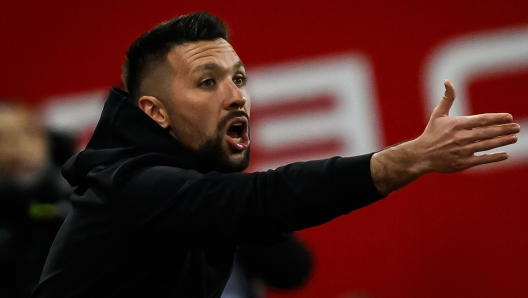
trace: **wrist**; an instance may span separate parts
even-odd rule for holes
[[[371,173],[373,181],[381,195],[388,195],[389,193],[402,187],[417,179],[429,171],[429,167],[423,150],[420,150],[419,142],[415,139],[389,147],[373,155],[371,161]]]
[[[431,168],[431,164],[426,157],[428,156],[426,148],[421,148],[423,147],[420,143],[420,138],[416,138],[409,141],[400,144],[393,149],[399,152],[392,154],[399,159],[404,171],[405,170],[408,174],[416,177],[416,179],[421,176],[432,171]]]

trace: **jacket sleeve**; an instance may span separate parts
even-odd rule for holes
[[[353,157],[336,157],[324,160],[295,163],[265,172],[223,174],[217,173],[201,174],[195,171],[166,167],[153,167],[142,170],[132,176],[125,184],[120,196],[125,203],[124,216],[132,223],[139,226],[153,237],[162,238],[172,235],[180,240],[198,245],[213,243],[220,240],[238,242],[272,238],[277,235],[322,224],[351,211],[368,205],[382,198],[374,186],[370,173],[370,159],[372,154]]]

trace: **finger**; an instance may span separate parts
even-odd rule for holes
[[[464,131],[462,131],[466,133],[463,137],[467,138],[468,143],[504,136],[512,135],[516,134],[520,132],[520,126],[515,123],[512,124],[493,125]]]
[[[505,152],[495,152],[497,153],[492,153],[479,155],[475,155],[471,157],[467,160],[467,168],[468,168],[484,164],[499,162],[508,159],[509,155]]]
[[[443,97],[440,103],[435,109],[433,112],[433,117],[438,117],[447,116],[455,98],[455,90],[452,84],[449,80],[445,80],[444,83],[445,88],[445,92]]]
[[[464,116],[456,117],[462,121],[461,127],[465,129],[470,129],[487,126],[492,125],[498,125],[510,123],[513,121],[513,116],[508,113],[487,113],[483,114],[468,116]]]
[[[467,148],[473,152],[480,152],[494,149],[500,147],[516,143],[517,141],[517,136],[515,135],[506,135],[508,136],[503,136],[491,139],[480,141],[470,144]]]

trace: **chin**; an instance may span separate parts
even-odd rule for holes
[[[223,137],[219,137],[208,141],[197,149],[192,150],[196,155],[198,160],[200,160],[200,165],[199,167],[201,171],[214,171],[224,173],[228,173],[241,172],[249,166],[250,156],[250,149],[249,147],[243,150],[239,151],[225,143]]]
[[[241,172],[246,169],[248,168],[250,160],[249,148],[239,153],[231,153],[227,155],[223,162],[220,163],[224,165],[219,166],[222,168],[222,172]]]

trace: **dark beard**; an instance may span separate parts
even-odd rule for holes
[[[223,137],[221,138],[217,138],[210,140],[205,144],[198,150],[194,151],[201,165],[201,168],[207,171],[216,171],[226,173],[240,172],[244,170],[249,166],[250,154],[250,147],[244,153],[244,160],[238,163],[234,163],[230,161],[227,153],[223,151],[222,146]]]
[[[229,160],[228,153],[224,152],[222,146],[224,139],[225,125],[226,127],[228,121],[235,117],[243,116],[249,118],[245,112],[241,111],[236,111],[223,118],[217,126],[217,137],[207,140],[205,144],[198,149],[193,151],[199,161],[203,170],[208,171],[216,171],[226,173],[240,172],[244,170],[249,166],[250,156],[250,149],[248,147],[244,153],[244,159],[238,163],[234,163]],[[249,122],[248,124],[248,132],[249,130]]]

